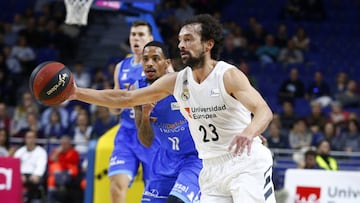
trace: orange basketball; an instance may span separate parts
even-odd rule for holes
[[[70,70],[63,64],[59,62],[53,61],[47,61],[40,64],[32,71],[29,82],[30,89],[35,98],[41,103],[47,105],[56,105],[60,104],[69,98],[69,97],[74,91],[74,79],[72,74]]]

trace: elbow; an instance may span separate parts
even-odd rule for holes
[[[269,106],[266,104],[265,103],[265,108],[262,108],[265,110],[263,111],[265,115],[263,115],[266,120],[266,123],[269,124],[273,119],[273,113]]]

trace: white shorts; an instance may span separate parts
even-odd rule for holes
[[[200,174],[199,179],[201,194],[200,202],[203,203],[276,203],[272,178],[272,167],[273,161],[270,150],[261,144],[253,141],[250,157],[245,153],[239,156],[234,156],[230,153],[216,158],[203,160],[203,168]]]

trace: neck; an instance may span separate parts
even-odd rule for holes
[[[135,53],[134,58],[134,63],[136,64],[140,64],[141,62],[141,58],[142,60],[141,55],[136,55]]]
[[[27,150],[30,151],[31,151],[37,146],[35,145],[30,145],[32,146],[27,146]]]
[[[197,81],[199,83],[203,82],[208,76],[212,71],[216,65],[217,63],[217,61],[210,59],[212,60],[207,60],[202,66],[195,69],[193,69],[193,73],[195,81]]]

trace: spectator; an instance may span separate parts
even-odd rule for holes
[[[86,71],[83,63],[79,61],[74,65],[74,73],[73,71],[74,80],[76,81],[76,85],[80,87],[90,87],[91,85],[91,77],[89,73],[87,72]]]
[[[302,52],[295,47],[295,45],[294,40],[290,39],[289,39],[287,43],[287,47],[286,48],[282,48],[278,57],[278,61],[285,65],[291,64],[302,63],[304,62],[304,57]]]
[[[299,27],[296,32],[295,36],[293,36],[293,38],[295,45],[296,48],[302,51],[308,51],[310,47],[310,39],[305,31],[305,29],[301,27]]]
[[[93,129],[89,122],[89,117],[87,113],[85,112],[81,113],[77,116],[76,124],[72,132],[74,144],[75,144],[75,150],[81,155],[86,155],[88,150],[88,142],[92,134],[92,131]]]
[[[320,168],[317,163],[316,161],[317,153],[313,150],[309,150],[305,152],[304,159],[304,167],[302,168],[307,169],[320,169]]]
[[[27,91],[23,93],[21,103],[15,107],[13,119],[12,119],[10,135],[12,136],[17,134],[20,130],[30,126],[28,125],[27,114],[31,113],[38,114],[39,110],[38,106],[33,99],[32,95],[31,93]]]
[[[41,35],[40,34],[37,30],[36,18],[32,16],[31,16],[27,19],[26,28],[20,31],[20,35],[25,37],[30,47],[39,47],[40,43],[41,45],[40,41],[42,41]]]
[[[316,162],[321,169],[330,170],[338,170],[338,165],[336,159],[331,156],[330,154],[330,150],[331,150],[329,142],[326,140],[322,140],[317,147],[317,151]]]
[[[258,88],[257,82],[256,78],[251,75],[251,70],[249,64],[244,61],[241,61],[239,67],[239,68],[248,78],[250,83],[253,87]]]
[[[255,18],[250,18],[249,20],[251,24],[250,26],[251,30],[248,30],[247,36],[248,42],[248,46],[251,51],[255,52],[259,47],[265,43],[264,38],[265,40],[266,34],[266,32],[261,24],[257,23]],[[252,21],[255,21],[256,24],[252,24],[255,23]]]
[[[344,140],[344,150],[347,152],[360,152],[360,131],[359,122],[355,120],[349,120],[348,124],[347,125],[347,130],[344,134],[343,136]]]
[[[109,109],[101,106],[96,106],[96,114],[95,112],[96,118],[93,125],[93,137],[98,138],[101,136],[108,130],[119,123],[116,117],[110,114]]]
[[[7,105],[3,102],[0,102],[0,129],[4,129],[8,132],[10,132],[11,122],[11,118],[8,113],[7,111],[8,111]]]
[[[12,24],[10,23],[4,23],[4,44],[8,46],[13,46],[15,45],[18,38],[18,33],[12,30]]]
[[[12,106],[16,103],[17,99],[16,95],[14,93],[14,89],[17,90],[16,80],[14,80],[10,74],[8,66],[6,64],[6,60],[4,55],[0,53],[0,101],[3,101],[0,103],[4,103],[7,105]]]
[[[342,94],[345,92],[348,81],[348,77],[347,73],[343,72],[338,72],[336,76],[336,81],[335,83],[331,83],[332,85],[330,86],[331,94],[334,97],[332,98],[337,98]]]
[[[10,46],[5,46],[3,49],[3,53],[4,53],[7,70],[7,74],[8,72],[9,74],[10,79],[14,80],[19,81],[23,79],[24,71],[24,69],[19,60],[14,56],[16,55],[12,55],[12,47]],[[14,83],[16,88],[18,88],[20,85],[16,83]]]
[[[347,83],[347,87],[344,93],[337,95],[339,96],[335,99],[340,102],[343,108],[356,108],[360,107],[360,96],[357,91],[357,84],[355,80],[351,80]]]
[[[318,101],[314,101],[312,102],[311,103],[311,114],[306,117],[306,121],[309,126],[318,126],[319,129],[324,129],[324,127],[327,121],[326,115],[322,112],[322,108],[321,103],[317,102]]]
[[[44,138],[43,133],[41,129],[41,126],[39,121],[38,116],[36,113],[30,112],[26,115],[26,121],[27,125],[26,126],[22,126],[22,128],[20,128],[17,134],[13,136],[24,138],[26,134],[26,132],[30,130],[35,132],[36,133],[38,138]]]
[[[240,64],[240,59],[241,51],[242,51],[240,47],[236,47],[234,42],[235,38],[234,34],[230,32],[225,36],[224,43],[224,47],[220,55],[221,60],[228,61],[234,65],[236,66]]]
[[[265,39],[265,45],[261,45],[255,52],[259,60],[264,64],[268,63],[272,63],[276,62],[277,59],[279,54],[279,49],[275,44],[274,37],[272,36],[274,35],[268,34]]]
[[[281,132],[280,126],[279,126],[274,122],[272,122],[269,126],[267,133],[263,135],[265,135],[267,139],[267,143],[269,148],[281,148],[285,149],[289,147],[287,135],[284,134],[282,130]]]
[[[41,116],[41,124],[42,126],[46,126],[51,118],[51,113],[54,111],[58,112],[59,116],[60,115],[61,124],[66,130],[69,126],[69,114],[65,107],[66,106],[60,105],[56,106],[47,107],[42,113]]]
[[[71,143],[71,137],[65,135],[65,136],[61,137],[60,142],[60,146],[54,150],[52,152],[49,159],[48,176],[47,181],[49,200],[51,202],[65,202],[67,197],[63,195],[59,195],[60,191],[63,191],[72,184],[74,179],[75,179],[79,173],[79,168],[80,160],[78,152],[74,149]]]
[[[25,146],[23,146],[17,150],[14,155],[15,158],[19,158],[21,160],[21,164],[20,172],[21,170],[22,180],[23,184],[26,189],[24,203],[31,203],[35,199],[41,199],[41,194],[39,190],[39,186],[43,183],[43,180],[47,165],[47,153],[42,147],[37,145],[37,136],[36,132],[30,130],[26,133],[25,138]]]
[[[306,147],[310,147],[312,142],[312,135],[307,126],[305,120],[301,119],[299,119],[295,124],[289,134],[289,143],[291,148],[294,149],[301,149]]]
[[[44,126],[42,126],[42,131],[46,139],[60,139],[61,136],[65,134],[66,134],[66,128],[62,125],[61,121],[61,117],[60,113],[56,109],[52,109],[52,110],[49,117],[50,117],[48,123]]]
[[[35,63],[36,55],[33,49],[28,45],[27,40],[25,37],[20,35],[18,39],[17,44],[13,47],[11,51],[11,55],[18,59],[21,65],[25,75],[30,75],[31,72],[35,66]]]
[[[348,121],[349,117],[349,112],[343,110],[342,106],[340,102],[334,101],[331,105],[331,111],[330,111],[328,120],[336,125],[341,125]]]
[[[339,129],[336,125],[330,122],[327,122],[325,125],[323,132],[323,137],[318,140],[314,143],[316,147],[317,146],[321,140],[325,139],[326,140],[330,143],[331,149],[339,151],[342,151],[343,149],[341,138],[340,134]]]
[[[321,102],[323,107],[328,105],[331,101],[330,95],[330,89],[328,83],[325,81],[324,81],[322,72],[318,71],[317,70],[314,74],[314,78],[312,83],[308,86],[307,93],[307,98],[311,100],[317,99],[320,103]]]
[[[287,26],[284,24],[282,23],[278,25],[278,29],[276,34],[275,37],[275,43],[277,47],[282,48],[286,47],[288,44],[288,38],[289,40]]]
[[[97,90],[103,89],[107,89],[109,87],[113,87],[109,84],[108,79],[108,78],[105,74],[101,68],[96,68],[98,69],[95,69],[92,82],[91,84],[91,88],[94,89],[99,89]]]
[[[290,69],[289,78],[283,81],[281,84],[278,95],[278,99],[279,103],[282,103],[286,101],[293,102],[294,102],[296,98],[303,98],[305,93],[304,88],[304,84],[302,80],[298,78],[298,70],[295,68]]]
[[[9,137],[7,132],[4,128],[0,128],[0,157],[7,156],[9,156]]]
[[[280,114],[280,120],[283,128],[287,131],[288,131],[294,127],[294,125],[299,118],[298,117],[295,113],[294,111],[294,107],[293,103],[286,101],[284,101],[282,107],[283,105],[283,110]]]

